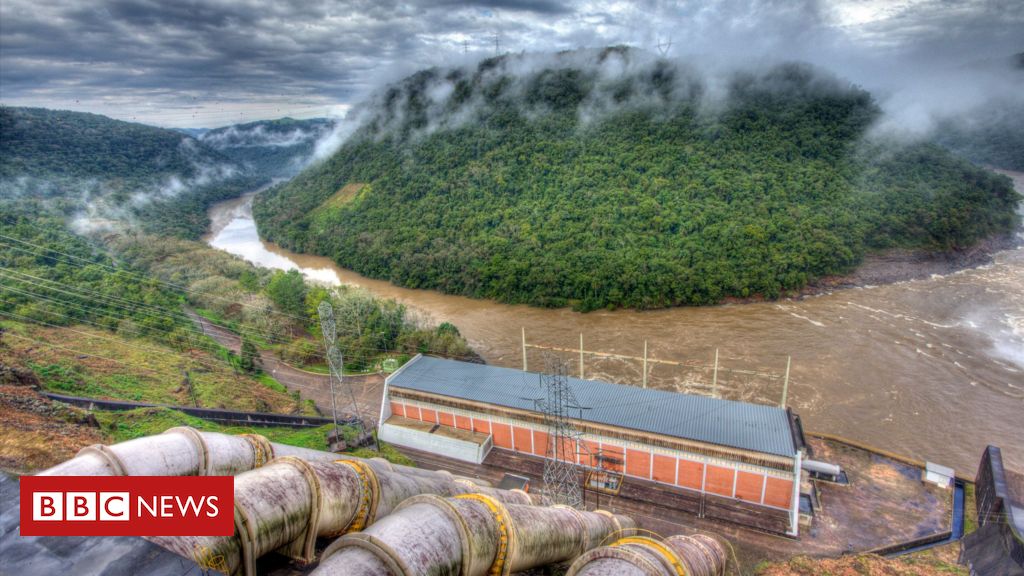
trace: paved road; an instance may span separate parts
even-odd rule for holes
[[[260,358],[263,369],[292,391],[299,391],[303,399],[312,399],[321,414],[329,416],[332,412],[329,376],[300,369],[285,363],[269,351],[260,351]],[[363,420],[376,421],[379,414],[381,397],[384,379],[380,374],[361,376],[345,376],[343,387],[336,387],[335,393],[340,417],[352,414],[352,398],[353,394]],[[215,324],[186,308],[187,313],[197,326],[221,345],[238,353],[241,345],[240,336],[221,326]],[[347,387],[351,385],[351,394]]]

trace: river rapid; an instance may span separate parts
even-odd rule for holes
[[[297,254],[260,240],[251,213],[252,194],[216,205],[211,209],[212,229],[206,240],[210,245],[266,267],[301,270],[309,279],[333,285],[342,283],[364,287],[377,296],[396,299],[427,319],[453,322],[487,363],[522,368],[522,329],[529,344],[578,349],[582,332],[585,349],[641,358],[646,340],[649,358],[678,362],[684,365],[649,362],[648,386],[681,392],[714,393],[727,398],[764,403],[780,403],[788,356],[792,358],[787,404],[802,416],[806,430],[835,433],[909,456],[953,466],[968,477],[974,475],[981,452],[988,443],[1000,446],[1008,466],[1024,471],[1024,248],[998,252],[992,264],[932,278],[842,290],[796,300],[650,311],[600,311],[583,314],[566,309],[542,309],[402,288],[338,267],[328,258]],[[586,355],[584,376],[633,385],[642,384],[642,361]],[[543,351],[532,347],[527,352],[531,370],[543,367]],[[1003,172],[1013,178],[1018,190],[1024,192],[1024,174]],[[565,354],[574,374],[579,371],[579,354]],[[712,388],[716,348],[720,359],[716,387]]]

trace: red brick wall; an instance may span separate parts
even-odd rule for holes
[[[625,457],[623,448],[606,443],[602,443],[602,449],[604,456],[616,459],[620,462],[624,461]],[[606,460],[603,466],[606,469],[618,472],[623,472],[623,465]]]
[[[490,421],[486,419],[472,418],[473,423],[472,426],[474,432],[478,432],[486,434],[490,434]]]
[[[760,503],[765,476],[762,474],[747,472],[741,470],[737,472],[735,497],[749,502]]]
[[[608,457],[626,461],[624,467],[605,460],[605,468],[632,476],[672,484],[678,481],[679,486],[695,490],[704,488],[707,492],[732,497],[734,493],[733,482],[735,477],[735,498],[759,504],[764,493],[764,504],[788,509],[792,493],[792,480],[773,478],[755,472],[737,471],[727,467],[707,465],[706,480],[703,463],[652,453],[643,450],[629,449],[607,443],[600,444],[584,440],[585,447],[564,446],[564,454],[570,458],[577,454],[580,464],[588,466],[597,466],[601,463],[595,457],[600,450]],[[392,413],[409,418],[493,435],[494,446],[506,449],[514,449],[523,453],[532,453],[539,456],[551,457],[553,449],[549,435],[544,431],[491,422],[489,418],[474,418],[391,401]]]
[[[651,465],[651,457],[650,452],[632,449],[628,449],[626,456],[626,474],[646,479],[650,479]]]
[[[530,429],[513,426],[513,432],[516,451],[527,453],[531,453],[532,439],[532,434]]]
[[[705,491],[729,497],[733,497],[733,486],[735,473],[734,469],[716,466],[712,465],[708,465],[705,486]]]
[[[547,456],[550,454],[549,435],[545,432],[534,430],[533,433],[533,437],[534,455]]]
[[[671,484],[675,484],[677,459],[678,458],[655,454],[653,464],[653,480]]]
[[[573,440],[562,438],[562,444],[557,454],[553,454],[553,456],[557,456],[558,459],[565,461],[578,462],[578,457],[577,455],[578,449]]]
[[[587,440],[583,440],[582,442],[585,449],[581,450],[580,461],[581,465],[592,467],[597,467],[599,463],[596,457],[600,448],[598,443]]]
[[[695,490],[701,490],[703,480],[704,464],[684,459],[678,459],[678,485]]]
[[[437,413],[435,410],[423,408],[421,410],[422,421],[438,423],[438,418]]]
[[[422,420],[419,407],[410,405],[406,405],[406,417],[417,420]]]
[[[439,423],[442,425],[454,428],[456,426],[455,422],[455,418],[453,414],[446,412],[439,412]]]
[[[500,448],[512,449],[512,428],[509,424],[496,423],[492,423],[491,427],[494,445]]]
[[[793,485],[791,480],[768,477],[765,492],[764,504],[788,509],[792,495]]]

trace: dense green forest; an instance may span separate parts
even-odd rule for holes
[[[346,267],[405,286],[547,306],[573,305],[583,310],[621,306],[645,308],[718,302],[727,297],[778,297],[822,276],[848,272],[871,250],[894,247],[957,250],[1018,226],[1017,197],[1008,179],[977,168],[934,145],[883,143],[865,137],[880,112],[869,93],[807,65],[791,64],[710,79],[681,64],[658,60],[624,47],[604,50],[492,58],[471,69],[424,70],[384,90],[362,108],[361,126],[334,156],[258,197],[254,209],[262,235],[289,248],[330,256]]]
[[[110,330],[129,330],[138,335],[155,335],[162,338],[175,331],[184,334],[189,325],[174,314],[183,301],[180,295],[129,268],[115,267],[115,263],[102,248],[66,229],[62,215],[48,211],[39,201],[0,199],[0,295],[0,313],[10,320],[39,322],[64,326],[81,322]]]
[[[271,178],[290,178],[304,168],[313,155],[316,142],[325,136],[334,126],[333,121],[322,118],[299,120],[288,118],[282,118],[229,126],[203,132],[198,138],[202,143],[219,152],[255,173]]]
[[[134,220],[149,232],[193,238],[200,236],[209,227],[205,209],[213,202],[237,196],[268,181],[211,148],[178,132],[135,123],[124,122],[93,114],[32,108],[1,107],[0,112],[0,197],[46,198],[64,211],[75,206],[91,219]]]

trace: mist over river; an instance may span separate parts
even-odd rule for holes
[[[529,343],[576,349],[582,332],[585,349],[641,357],[646,339],[649,358],[685,362],[685,366],[650,363],[648,384],[654,388],[710,394],[715,350],[719,349],[718,393],[727,398],[778,404],[788,355],[792,357],[788,404],[804,418],[805,429],[842,435],[905,455],[949,465],[972,477],[985,444],[999,445],[1008,466],[1024,471],[1024,248],[996,253],[992,264],[943,276],[838,291],[797,300],[650,311],[600,311],[583,314],[566,309],[542,309],[397,287],[339,267],[327,258],[293,253],[259,239],[251,211],[252,195],[214,205],[208,244],[263,266],[283,269],[298,268],[314,281],[362,286],[379,297],[393,298],[437,322],[451,321],[488,363],[522,368],[521,329]],[[642,362],[589,356],[585,360],[585,377],[641,385]],[[541,350],[529,350],[530,369],[542,368]],[[1018,191],[1024,191],[1024,174],[1004,172],[1014,178]],[[578,371],[578,355],[568,354],[571,370]]]

